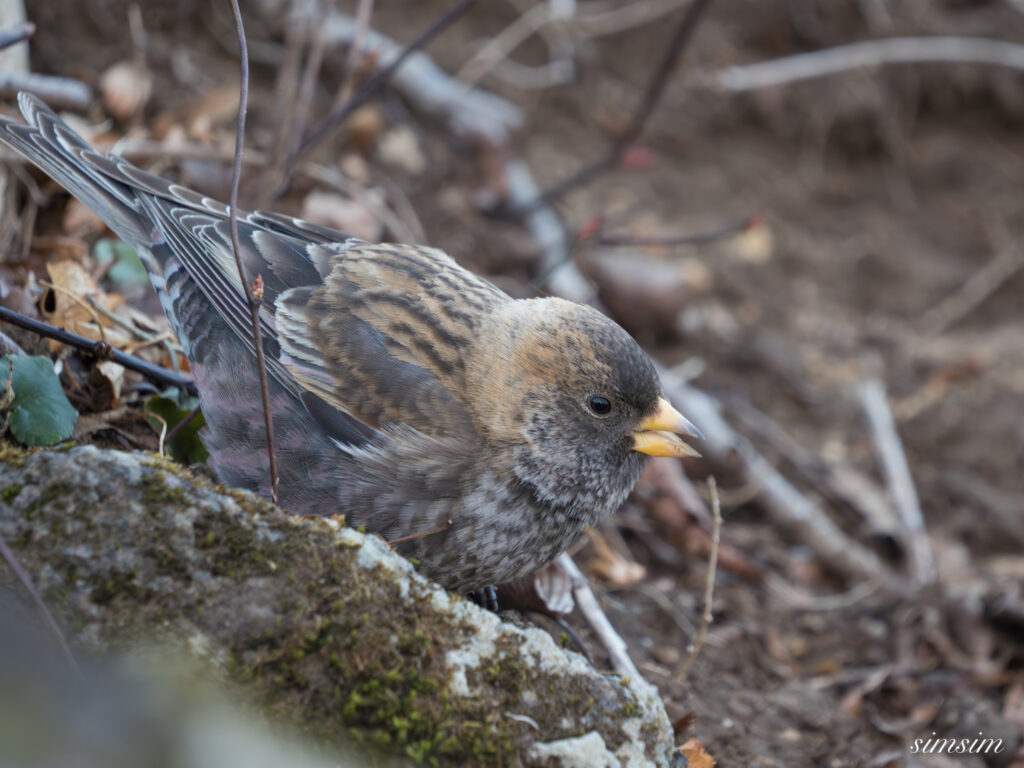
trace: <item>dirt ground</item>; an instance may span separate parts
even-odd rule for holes
[[[649,475],[625,510],[576,553],[644,675],[660,688],[681,742],[695,736],[722,766],[1024,766],[1024,268],[1020,241],[1024,219],[1024,74],[1011,68],[947,63],[876,67],[734,95],[705,87],[692,75],[862,40],[915,35],[970,35],[1024,41],[1024,13],[1011,1],[721,0],[712,4],[639,141],[624,162],[556,203],[567,231],[574,234],[602,217],[602,232],[649,238],[705,234],[757,217],[755,227],[702,244],[615,247],[590,236],[572,251],[577,267],[596,282],[602,303],[664,364],[677,366],[724,405],[723,416],[854,540],[870,548],[909,586],[906,541],[863,510],[874,501],[891,520],[896,516],[859,393],[865,379],[882,380],[917,490],[937,573],[935,584],[899,596],[838,575],[806,544],[779,528],[737,462],[687,462],[686,473],[700,489],[711,472],[718,478],[725,521],[711,627],[702,651],[682,682],[673,680],[701,619],[708,536],[705,522],[674,500],[660,475]],[[388,90],[316,154],[315,162],[365,174],[361,184],[422,225],[427,240],[518,295],[528,295],[541,272],[536,245],[515,219],[485,214],[479,203],[500,190],[490,149],[457,137]],[[544,188],[604,153],[611,135],[625,127],[680,16],[677,9],[650,22],[575,41],[576,76],[566,84],[530,90],[488,73],[477,84],[520,105],[526,121],[504,153],[519,152]],[[161,11],[142,8],[146,57],[156,88],[142,112],[110,130],[159,140],[188,114],[212,113],[206,134],[191,126],[192,140],[230,149],[233,113],[218,107],[237,86],[230,14],[197,0]],[[39,29],[32,47],[32,70],[95,81],[106,68],[133,55],[126,4],[121,2],[28,2]],[[482,2],[426,50],[450,74],[533,3]],[[286,47],[253,13],[249,33],[254,58],[249,143],[264,149],[275,135],[275,77]],[[447,3],[378,0],[370,26],[405,43],[447,7]],[[1006,745],[999,754],[941,756],[912,753],[916,739],[975,737],[979,732]],[[225,164],[162,161],[154,167],[224,198]],[[381,138],[398,126],[411,130],[421,168],[382,159]],[[343,52],[327,50],[313,106],[319,116],[341,80]],[[295,213],[314,185],[295,178],[269,205]],[[508,56],[520,65],[543,65],[549,48],[535,35]],[[38,244],[24,264],[5,258],[3,279],[13,281],[46,260]],[[55,231],[64,197],[37,217],[36,237]],[[859,477],[862,496],[836,494],[836,473]],[[590,0],[576,4],[579,15],[629,7]],[[574,616],[570,620],[604,665],[599,643]],[[631,577],[607,576],[608,560],[627,565]],[[265,190],[249,185],[242,197],[257,201]],[[93,439],[112,442],[113,432],[97,429]]]

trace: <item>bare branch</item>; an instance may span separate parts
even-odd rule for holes
[[[926,585],[935,581],[935,566],[916,490],[888,402],[883,384],[878,379],[867,379],[859,386],[859,394],[861,403],[871,427],[879,460],[882,465],[895,503],[908,538],[908,550],[914,578],[918,585]]]
[[[680,22],[645,90],[642,100],[625,132],[614,139],[606,155],[597,161],[581,169],[570,177],[556,184],[518,212],[523,216],[542,204],[553,202],[573,190],[587,183],[616,164],[621,158],[626,149],[639,137],[650,115],[659,103],[670,76],[692,37],[704,10],[710,5],[711,0],[693,0]]]
[[[91,105],[93,96],[92,89],[80,81],[69,78],[41,74],[4,71],[0,73],[0,98],[14,97],[20,92],[24,91],[32,93],[54,108],[84,111]]]
[[[102,359],[108,359],[124,367],[167,385],[178,387],[189,394],[195,395],[197,391],[194,382],[190,379],[119,351],[102,342],[98,342],[36,320],[4,307],[0,307],[0,320],[27,329],[44,337],[52,339]]]
[[[31,597],[38,611],[47,627],[57,640],[72,670],[79,679],[83,677],[70,648],[59,626],[40,595],[27,572],[23,569],[13,553],[2,536],[0,536],[0,554],[7,563],[12,572],[25,588]]]
[[[761,224],[764,220],[758,216],[752,216],[741,222],[737,222],[711,231],[693,234],[664,237],[655,237],[633,236],[626,234],[600,234],[596,239],[596,243],[602,246],[615,247],[670,247],[684,245],[697,245],[706,244],[729,237],[747,232]]]
[[[355,28],[346,55],[342,82],[335,97],[334,106],[340,107],[350,100],[355,87],[357,72],[358,57],[368,28],[374,5],[374,0],[359,0],[355,18]]]
[[[893,38],[865,41],[749,65],[728,67],[716,71],[695,74],[693,80],[716,89],[733,92],[749,91],[836,74],[854,69],[899,63],[956,63],[992,65],[1024,70],[1024,45],[982,38],[937,36]]]
[[[0,50],[1,50],[28,39],[34,34],[36,28],[34,24],[30,22],[22,22],[0,31]]]
[[[951,294],[922,315],[918,324],[922,332],[927,335],[938,335],[978,307],[1002,285],[1024,267],[1024,251],[1014,244],[1007,247],[999,253]]]
[[[229,208],[229,220],[234,257],[244,293],[250,310],[266,432],[272,499],[276,505],[279,499],[278,477],[273,434],[273,423],[270,404],[269,387],[259,322],[260,300],[256,298],[242,259],[238,235],[237,212],[238,193],[241,170],[249,78],[248,55],[243,22],[237,0],[231,0],[237,28],[241,71],[240,96]]]
[[[438,35],[459,18],[474,4],[477,0],[460,0],[455,6],[437,19],[413,41],[363,85],[346,103],[335,109],[312,128],[300,146],[290,159],[289,166],[316,147],[330,131],[340,124],[359,106],[364,103],[403,66],[410,57],[428,44]],[[328,35],[327,23],[323,34]]]
[[[586,577],[580,570],[568,553],[564,553],[556,560],[570,578],[576,603],[588,624],[598,636],[608,653],[615,671],[621,676],[640,681],[645,680],[629,657],[626,643],[616,631],[600,606],[592,590]]]

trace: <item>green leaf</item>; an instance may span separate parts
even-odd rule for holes
[[[123,241],[104,238],[95,243],[93,251],[94,257],[101,266],[115,260],[114,264],[107,273],[107,277],[116,284],[149,284],[148,272],[135,251]]]
[[[55,444],[72,436],[78,414],[67,399],[51,361],[44,356],[24,357],[3,356],[0,360],[0,386],[3,390],[3,400],[12,397],[7,408],[10,432],[21,444],[42,446]],[[8,391],[8,377],[10,377],[10,391]]]
[[[198,398],[185,395],[178,388],[172,387],[157,395],[150,397],[145,404],[145,411],[160,417],[166,421],[168,434],[180,422],[190,414],[199,404]],[[165,446],[174,460],[187,464],[204,462],[210,456],[199,439],[198,432],[206,423],[200,412]],[[157,418],[148,418],[148,422],[159,435],[163,429],[163,425]]]

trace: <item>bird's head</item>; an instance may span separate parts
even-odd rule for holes
[[[518,480],[541,500],[572,509],[589,519],[609,514],[621,505],[639,476],[643,455],[683,457],[700,455],[677,435],[701,436],[698,430],[663,398],[656,370],[643,350],[620,326],[592,308],[559,299],[549,298],[505,303],[482,330],[472,362],[473,414],[485,442],[509,456]]]

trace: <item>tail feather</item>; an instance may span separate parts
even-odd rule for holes
[[[101,172],[93,172],[88,157],[97,153],[48,107],[31,94],[21,93],[19,103],[27,125],[7,118],[0,118],[0,139],[22,154],[89,207],[120,237],[138,251],[148,242],[150,232],[144,217],[140,215],[135,196],[128,186]]]

